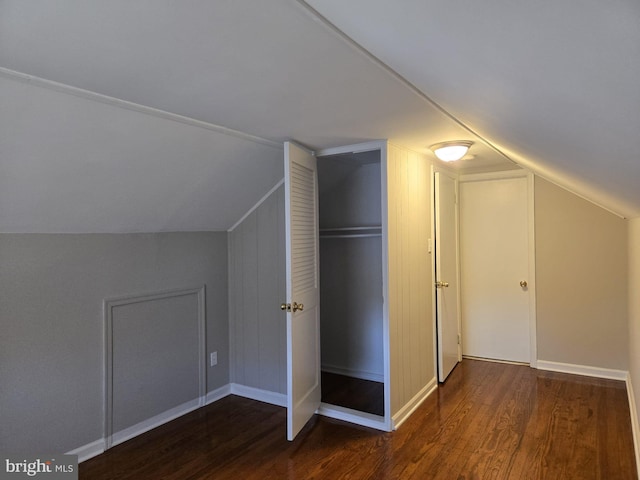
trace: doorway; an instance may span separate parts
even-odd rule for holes
[[[516,171],[503,174],[464,176],[460,177],[460,236],[462,355],[468,357],[531,364],[535,364],[535,273],[533,223],[533,181],[530,173]]]
[[[459,300],[458,275],[459,270],[458,253],[458,211],[457,196],[458,182],[455,175],[445,172],[437,171],[433,173],[434,197],[434,255],[435,259],[434,264],[437,353],[438,382],[444,382],[448,376],[461,359],[460,346]]]
[[[348,152],[318,157],[320,288],[320,306],[322,403],[384,417],[383,298],[381,180],[381,150],[375,149],[356,153]]]

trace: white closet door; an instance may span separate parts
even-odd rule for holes
[[[319,407],[321,398],[320,369],[320,338],[318,301],[319,291],[318,260],[318,188],[316,159],[310,153],[294,144],[285,142],[285,207],[286,229],[286,275],[288,311],[287,320],[287,439],[292,441]]]
[[[529,313],[529,262],[528,258],[529,248],[527,177],[460,182],[461,242],[461,288],[463,355],[483,358],[530,363]]]
[[[442,172],[435,172],[435,227],[436,239],[435,243],[436,265],[436,307],[438,354],[438,380],[442,383],[457,364],[460,358],[459,347],[458,286],[458,246],[457,223],[456,194],[456,180]]]

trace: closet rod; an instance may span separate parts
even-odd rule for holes
[[[322,239],[329,238],[359,238],[376,237],[380,237],[383,235],[380,233],[369,233],[357,234],[353,233],[355,234],[350,234],[328,235],[320,235],[321,240]]]

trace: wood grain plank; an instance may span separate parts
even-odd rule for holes
[[[80,465],[80,479],[102,480],[155,479],[177,480],[274,479],[539,479],[637,479],[629,412],[624,382],[539,371],[523,366],[464,360],[440,386],[396,432],[384,433],[322,417],[314,417],[293,442],[286,442],[285,409],[238,397],[230,396],[126,442]]]

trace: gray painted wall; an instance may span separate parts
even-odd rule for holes
[[[111,313],[109,323],[111,348],[107,347],[110,356],[111,396],[111,427],[114,434],[199,397],[200,393],[200,367],[203,355],[200,350],[200,326],[198,292],[193,290],[188,294],[148,299],[136,297],[134,302],[108,307]]]
[[[279,308],[279,304],[285,301],[285,260],[284,187],[280,187],[234,229],[229,234],[229,310],[231,382],[286,395],[286,315]]]
[[[74,235],[38,234],[0,234],[0,451],[68,451],[103,438],[103,345],[103,299],[108,299],[206,285],[207,351],[218,350],[219,366],[207,368],[207,387],[209,391],[228,383],[227,233],[162,233],[158,234],[96,234]]]

